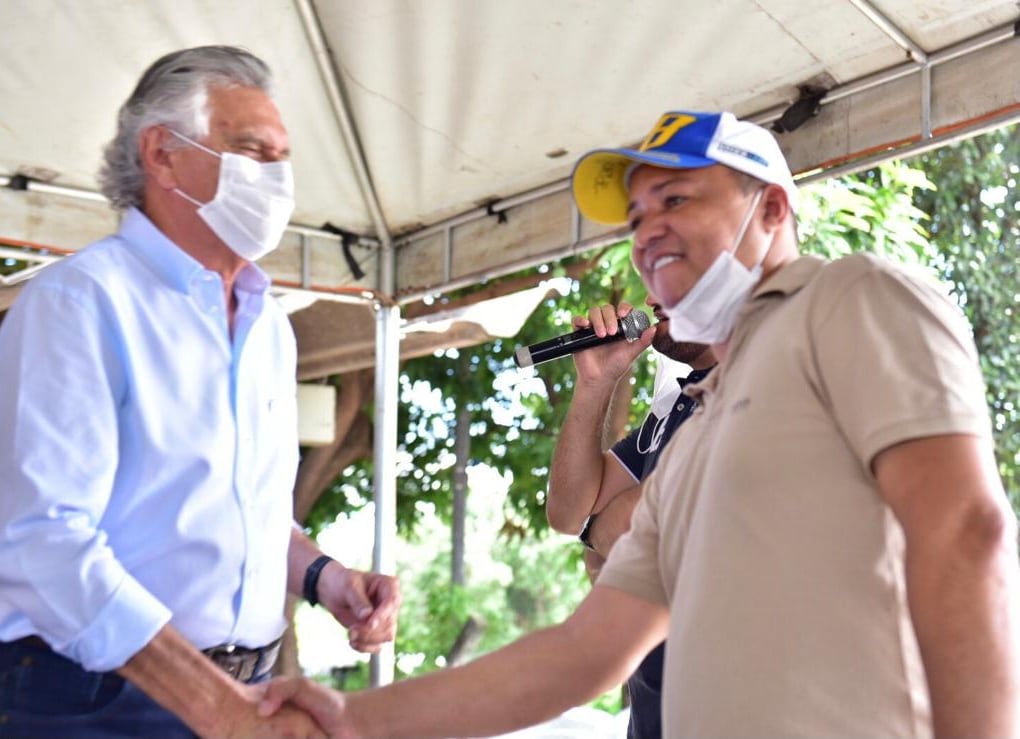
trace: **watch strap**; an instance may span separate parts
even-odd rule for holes
[[[319,602],[317,590],[318,582],[323,568],[329,563],[335,561],[333,558],[327,555],[320,555],[307,568],[304,576],[302,593],[304,598],[310,605],[315,606]]]
[[[598,514],[592,514],[585,519],[578,537],[581,543],[587,548],[595,552],[595,548],[590,541],[591,529]]]

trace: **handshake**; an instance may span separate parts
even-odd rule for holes
[[[355,726],[352,696],[339,693],[308,679],[283,677],[266,682],[247,684],[239,683],[217,670],[213,673],[226,682],[228,692],[218,694],[211,690],[200,691],[205,703],[218,703],[197,715],[192,712],[190,726],[198,735],[213,737],[291,737],[295,738],[377,736],[388,729],[378,727]],[[346,568],[330,560],[317,578],[314,595],[317,603],[330,612],[348,631],[351,646],[359,651],[375,653],[395,637],[401,597],[396,579],[390,576]],[[357,695],[367,695],[378,691],[368,691]]]
[[[351,739],[368,735],[357,728],[352,711],[347,711],[351,696],[330,689],[304,677],[290,678],[276,678],[263,686],[252,686],[258,701],[258,714],[273,727],[271,735],[293,737],[336,737]],[[314,721],[315,726],[310,725],[309,718]]]

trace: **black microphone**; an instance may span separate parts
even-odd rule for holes
[[[514,356],[516,365],[521,368],[539,364],[591,348],[623,339],[633,343],[651,324],[648,315],[640,310],[633,310],[619,321],[619,330],[615,335],[597,336],[593,328],[584,328],[549,340],[518,348]]]

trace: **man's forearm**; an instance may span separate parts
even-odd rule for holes
[[[593,590],[594,599],[562,625],[533,633],[502,649],[463,666],[395,684],[381,689],[345,695],[345,718],[356,729],[355,736],[406,738],[485,736],[504,733],[555,717],[571,706],[578,705],[621,683],[640,660],[665,634],[668,611],[606,587]]]
[[[603,558],[608,558],[610,551],[620,537],[630,529],[631,519],[633,512],[641,497],[641,485],[635,485],[612,498],[593,521],[589,530],[588,540],[593,549]]]
[[[165,708],[179,717],[200,736],[225,736],[231,733],[232,724],[239,727],[255,718],[254,703],[245,699],[242,686],[211,662],[172,627],[166,625],[150,643],[128,661],[118,672]]]
[[[592,698],[620,681],[611,678],[593,679],[593,669],[579,673],[563,656],[574,652],[564,648],[555,629],[533,633],[498,653],[485,656],[454,671],[434,673],[412,681],[402,681],[381,689],[346,696],[348,716],[366,737],[406,737],[410,739],[480,736],[505,733],[555,717],[568,708]]]
[[[562,533],[577,534],[598,498],[603,476],[604,454],[601,445],[602,433],[614,387],[601,387],[586,389],[580,386],[576,388],[554,451],[550,470],[548,496],[546,507],[548,520],[552,528]]]
[[[962,547],[932,545],[908,550],[907,577],[910,608],[921,651],[931,696],[935,736],[1017,736],[1020,731],[1020,690],[1017,601],[1018,597],[1015,529],[1010,525],[996,534],[997,523],[988,521],[976,525],[989,527],[977,539]],[[1000,541],[989,549],[989,536]]]
[[[1020,580],[1017,558],[1016,521],[1001,486],[990,442],[983,437],[961,434],[918,438],[890,447],[876,456],[873,465],[880,493],[902,525],[906,543],[905,571],[909,609],[922,657],[931,698],[933,723],[936,736],[1020,736],[1018,705],[1020,657],[1018,607]]]
[[[312,562],[322,554],[315,542],[296,527],[292,528],[287,557],[287,592],[298,597],[303,597],[304,580],[305,574]],[[330,567],[335,566],[331,562]]]

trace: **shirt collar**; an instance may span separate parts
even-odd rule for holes
[[[151,222],[146,215],[133,206],[125,213],[118,234],[147,265],[168,285],[182,293],[190,293],[194,284],[210,271],[171,240]],[[267,274],[255,264],[249,263],[238,272],[235,283],[238,289],[254,294],[264,294],[272,282]]]
[[[173,288],[183,293],[189,293],[191,282],[206,270],[202,265],[173,242],[150,221],[146,215],[136,208],[132,207],[126,213],[121,224],[118,234],[149,267],[157,276]]]
[[[752,291],[751,297],[740,309],[741,319],[757,310],[763,303],[763,298],[776,297],[790,297],[810,282],[828,261],[812,255],[803,255],[785,264],[764,280]],[[721,373],[707,373],[705,380],[685,387],[685,393],[699,400],[703,394],[714,392],[720,381]]]
[[[785,264],[766,278],[752,291],[750,303],[761,297],[778,294],[788,296],[798,291],[812,279],[818,271],[826,264],[826,260],[812,255],[805,255],[797,258]]]
[[[699,383],[704,380],[715,366],[713,365],[704,369],[692,369],[686,377],[677,379],[682,390],[687,386]]]
[[[256,264],[249,262],[238,273],[235,279],[235,288],[254,294],[264,294],[271,284],[271,280],[267,274],[260,268]]]

